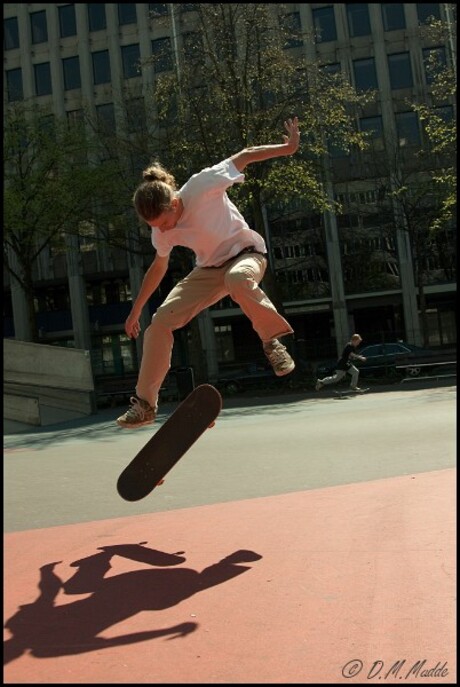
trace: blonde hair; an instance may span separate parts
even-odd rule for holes
[[[133,196],[133,203],[138,216],[147,223],[155,219],[165,210],[169,209],[175,192],[177,188],[174,176],[170,173],[159,163],[153,163],[142,172],[143,180],[136,190]]]
[[[351,341],[353,341],[357,340],[362,341],[362,339],[360,335],[358,334],[353,334],[351,337]]]

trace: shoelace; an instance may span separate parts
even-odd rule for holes
[[[142,420],[145,416],[145,411],[141,405],[140,400],[135,397],[131,397],[130,400],[131,406],[127,412],[127,417],[132,418],[136,420],[138,419]]]
[[[270,350],[266,351],[268,357],[270,361],[276,363],[280,362],[284,362],[285,351],[285,347],[280,344]]]

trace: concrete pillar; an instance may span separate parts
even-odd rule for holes
[[[15,277],[11,274],[11,293],[15,339],[17,340],[31,342],[32,336],[28,315],[27,299],[22,286]],[[15,253],[8,247],[8,260],[9,264],[15,273],[21,274],[20,266]]]
[[[340,354],[344,345],[349,339],[350,335],[347,308],[345,298],[341,259],[339,238],[336,217],[333,212],[327,211],[323,213],[329,274],[329,279],[331,287],[332,307],[333,313],[337,353]],[[328,182],[326,182],[327,191],[330,198],[332,193],[332,185]]]
[[[78,236],[72,235],[66,235],[66,242],[67,248],[66,257],[71,308],[75,345],[76,348],[87,350],[91,350],[91,330],[86,295],[86,286],[84,278],[82,274],[81,257],[79,246]]]
[[[218,365],[216,340],[214,326],[214,322],[208,309],[206,309],[198,315],[198,321],[202,345],[206,357],[207,369],[208,375],[210,379],[215,379],[218,375]]]

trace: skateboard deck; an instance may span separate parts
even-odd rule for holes
[[[171,415],[137,454],[119,476],[117,483],[117,491],[122,498],[128,501],[136,501],[145,497],[157,486],[162,483],[164,477],[205,431],[209,427],[213,426],[222,406],[222,399],[220,394],[212,385],[204,384],[196,387],[180,404]]]
[[[369,388],[364,388],[359,390],[348,389],[340,391],[341,390],[334,390],[335,393],[340,396],[343,396],[355,394],[362,394],[367,392],[371,389]]]

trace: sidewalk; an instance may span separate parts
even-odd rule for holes
[[[455,387],[371,394],[345,401],[330,398],[274,399],[260,405],[225,409],[217,427],[204,435],[162,487],[138,506],[117,504],[110,485],[126,459],[127,448],[143,444],[149,431],[112,435],[109,420],[60,432],[9,436],[5,490],[17,498],[9,502],[26,527],[5,533],[5,684],[43,684],[173,683],[184,684],[294,683],[309,684],[364,683],[380,678],[391,683],[455,684]],[[53,524],[37,526],[34,513]],[[101,512],[97,519],[88,508],[91,504]],[[190,506],[184,505],[183,495],[189,490]]]

